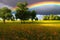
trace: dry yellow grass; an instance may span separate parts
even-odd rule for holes
[[[51,27],[60,27],[60,24],[42,24],[40,25]]]

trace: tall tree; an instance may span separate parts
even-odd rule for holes
[[[1,16],[1,19],[2,17],[4,24],[6,19],[10,19],[12,17],[11,10],[9,8],[5,7],[1,8],[0,18]]]
[[[16,14],[15,15],[17,20],[19,18],[21,20],[25,20],[29,19],[30,15],[29,17],[29,12],[27,6],[28,5],[26,1],[25,3],[17,3]]]

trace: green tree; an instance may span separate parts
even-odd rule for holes
[[[49,20],[49,16],[47,15],[46,14],[43,18],[43,20]]]
[[[54,18],[54,20],[60,20],[60,17],[56,15]]]
[[[3,20],[4,24],[6,19],[11,19],[12,16],[11,11],[9,8],[5,7],[1,8],[1,10],[0,16]]]
[[[54,15],[52,14],[49,15],[49,20],[54,20]]]
[[[36,16],[35,20],[38,21],[38,18]]]
[[[24,20],[22,21],[29,19],[30,15],[30,11],[28,11],[27,4],[28,6],[27,2],[23,3],[17,3],[16,14],[15,13],[16,19]]]
[[[34,18],[35,20],[36,15],[36,11],[34,9],[31,13],[31,18],[32,22]]]

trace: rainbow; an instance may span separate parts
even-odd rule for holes
[[[29,8],[33,8],[42,6],[47,5],[60,5],[60,2],[57,2],[51,1],[49,2],[40,2],[32,4],[27,6]]]

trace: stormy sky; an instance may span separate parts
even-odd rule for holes
[[[54,1],[59,2],[60,0],[0,0],[0,7],[4,7],[5,6],[10,7],[8,8],[15,7],[18,1],[19,2],[23,2],[27,1],[29,5],[40,2],[42,2],[47,1],[45,2],[50,1]],[[42,19],[43,18],[43,14],[42,16],[40,13],[44,14],[48,13],[47,14],[53,13],[56,14],[56,13],[60,14],[60,10],[59,12],[60,8],[60,5],[58,8],[54,6],[55,8],[52,9],[49,7],[51,10],[47,11],[49,12],[45,11],[42,10],[42,11],[38,8],[36,11],[37,11],[37,13],[41,15],[38,15],[37,14],[38,19]],[[38,11],[38,9],[39,9],[41,11]],[[59,10],[58,11],[58,9],[59,9]],[[51,11],[52,10],[54,11]],[[57,11],[56,12],[56,10],[57,10]]]
[[[60,0],[0,0],[0,3],[3,3],[10,6],[16,6],[17,1],[18,2],[22,2],[27,1],[29,5],[30,4],[37,3],[38,2],[49,1],[60,1]]]

